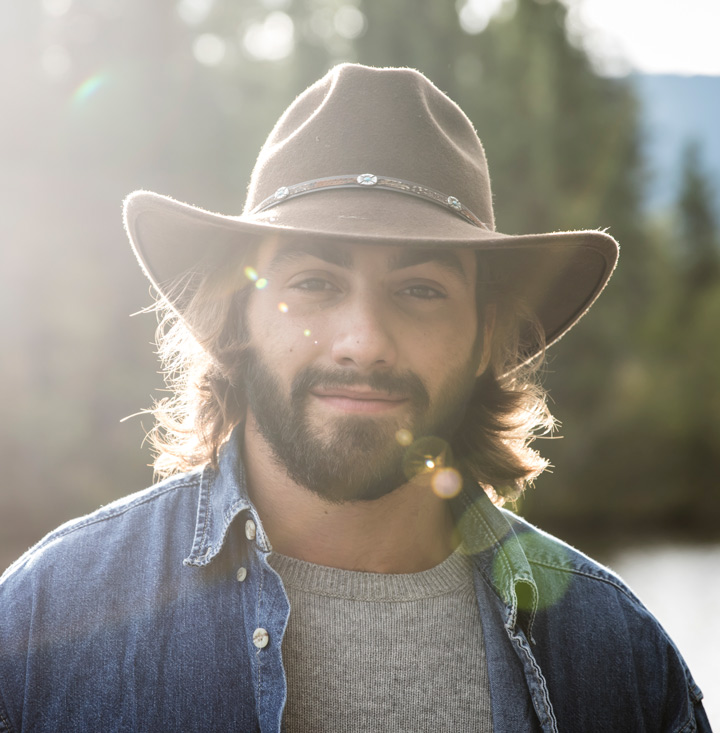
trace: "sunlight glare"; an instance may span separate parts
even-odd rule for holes
[[[72,65],[71,57],[66,48],[60,45],[51,45],[43,53],[40,60],[41,66],[46,75],[52,78],[59,78],[65,76],[69,71]]]
[[[588,51],[601,72],[611,75],[623,74],[631,70],[647,73],[699,74],[720,74],[720,55],[717,49],[717,29],[720,22],[720,5],[703,0],[687,0],[681,4],[671,4],[660,12],[655,4],[647,0],[584,0],[569,5],[568,28],[573,35],[581,37],[582,46]]]
[[[53,17],[59,17],[65,15],[69,10],[72,4],[72,0],[43,0],[42,5],[45,13]]]

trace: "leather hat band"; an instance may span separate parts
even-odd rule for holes
[[[399,179],[380,176],[368,173],[356,175],[340,175],[316,179],[278,188],[275,193],[262,201],[250,212],[252,216],[273,207],[291,198],[319,191],[342,188],[371,188],[395,191],[421,198],[441,206],[460,216],[475,226],[488,230],[488,226],[483,222],[456,198],[419,184]]]

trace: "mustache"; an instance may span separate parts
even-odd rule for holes
[[[307,366],[300,371],[293,380],[291,391],[291,398],[293,402],[303,400],[311,389],[318,387],[324,388],[365,387],[374,390],[385,392],[393,396],[407,399],[418,408],[428,408],[430,401],[429,394],[423,382],[415,373],[408,371],[402,373],[382,372],[376,372],[366,375],[361,375],[351,371],[326,369],[315,366]]]

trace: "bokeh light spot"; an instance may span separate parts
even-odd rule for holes
[[[351,5],[342,5],[336,12],[333,19],[333,24],[336,31],[341,37],[351,40],[355,39],[362,35],[366,27],[366,20],[364,15],[361,10]]]
[[[412,444],[413,440],[413,435],[411,431],[407,429],[401,429],[396,432],[395,436],[396,440],[400,445],[404,446],[408,446]]]
[[[206,66],[216,66],[220,64],[224,58],[226,53],[226,45],[224,40],[215,34],[209,33],[203,33],[196,38],[193,44],[193,54],[198,62]]]
[[[198,25],[204,21],[208,16],[214,4],[214,0],[181,0],[177,5],[177,12],[181,19],[188,25]]]
[[[294,49],[294,24],[292,18],[282,11],[272,11],[263,22],[253,23],[245,32],[242,39],[243,45],[249,54],[259,60],[280,60],[287,57]]]
[[[435,466],[435,462],[431,459],[427,459],[425,462],[426,467],[430,469],[434,468]]]
[[[261,0],[261,3],[265,9],[270,10],[285,10],[289,8],[292,4],[292,0]]]
[[[488,25],[493,16],[496,15],[502,6],[502,0],[467,0],[459,10],[458,17],[461,27],[466,34],[475,35],[481,33]]]
[[[278,310],[283,313],[287,313],[289,309],[287,304],[281,301],[278,305]]]
[[[434,472],[431,481],[432,489],[437,496],[444,499],[451,499],[458,495],[462,487],[462,479],[461,475],[455,468],[449,467],[443,467]]]

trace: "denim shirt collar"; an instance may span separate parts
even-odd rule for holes
[[[470,479],[466,479],[463,490],[454,502],[453,511],[463,543],[473,558],[475,567],[487,584],[492,588],[502,607],[504,626],[513,633],[520,625],[528,640],[533,641],[532,628],[539,601],[539,592],[526,554],[521,543],[520,537],[511,524],[505,511],[495,506],[482,488]]]
[[[513,528],[504,513],[494,506],[483,490],[472,480],[466,479],[464,489],[454,502],[452,508],[464,547],[472,556],[476,569],[501,602],[506,629],[514,630],[520,623],[528,639],[532,638],[532,625],[538,602],[538,589],[525,553]],[[241,457],[242,423],[235,428],[220,453],[218,471],[206,466],[201,473],[201,482],[193,546],[183,564],[201,567],[210,563],[222,547],[231,524],[239,514],[245,513],[246,521],[254,521],[257,547],[264,553],[270,553],[272,548],[256,510],[248,496],[245,472]]]
[[[229,439],[220,450],[218,470],[205,466],[202,470],[193,546],[188,557],[184,559],[184,564],[201,567],[210,563],[221,550],[232,522],[241,513],[246,513],[246,521],[254,521],[257,545],[263,552],[270,552],[272,548],[255,509],[248,496],[245,472],[241,456],[242,432],[244,425],[240,424],[234,428]]]

